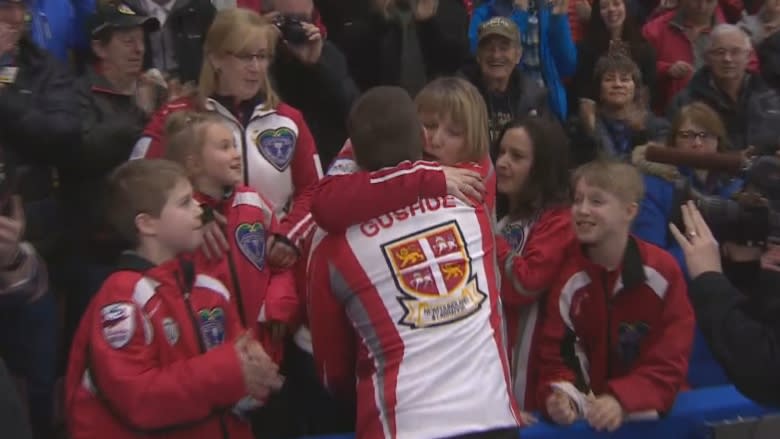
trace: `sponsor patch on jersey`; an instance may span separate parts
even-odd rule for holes
[[[650,327],[644,322],[634,322],[636,323],[621,322],[618,327],[618,345],[619,353],[623,362],[626,367],[631,367],[640,356],[641,348],[641,342],[650,331]]]
[[[118,302],[104,306],[101,310],[103,335],[105,340],[112,348],[117,349],[122,348],[128,344],[132,338],[135,330],[134,305],[126,302]]]
[[[263,270],[266,251],[266,235],[264,226],[260,223],[242,223],[235,229],[235,236],[236,242],[243,255],[259,270]]]
[[[394,275],[395,284],[403,295],[398,298],[406,313],[398,323],[415,329],[448,324],[472,315],[479,310],[487,295],[479,290],[476,276],[472,273],[471,260],[461,230],[455,221],[450,221],[417,233],[403,237],[382,245],[385,258]]]
[[[199,323],[202,339],[208,351],[220,345],[224,342],[225,334],[225,317],[223,309],[219,307],[208,309],[203,309],[198,312]]]
[[[256,143],[260,153],[280,172],[285,170],[291,162],[297,139],[295,133],[287,127],[282,127],[275,129],[271,129],[263,131],[257,136]]]
[[[177,322],[173,318],[169,317],[165,317],[162,321],[163,330],[167,341],[168,341],[171,346],[175,345],[178,341],[180,337],[180,330]]]
[[[358,171],[358,165],[353,159],[349,158],[338,158],[332,162],[328,169],[327,174],[328,176],[341,175],[345,175],[352,174]]]

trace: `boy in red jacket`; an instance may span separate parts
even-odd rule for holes
[[[122,238],[133,245],[135,251],[124,253],[119,270],[107,279],[88,307],[74,339],[66,379],[66,406],[69,431],[73,439],[129,439],[153,436],[168,439],[228,437],[251,439],[250,425],[234,414],[238,404],[247,394],[261,401],[282,384],[277,368],[258,343],[242,331],[238,317],[230,304],[231,296],[223,284],[214,278],[197,272],[192,263],[181,256],[197,248],[202,242],[201,209],[193,199],[191,186],[180,166],[165,160],[140,160],[124,164],[113,173],[109,184],[110,222]]]
[[[537,388],[540,405],[554,422],[566,425],[582,417],[597,430],[615,431],[626,419],[655,417],[671,408],[677,392],[684,388],[693,337],[694,318],[687,294],[685,280],[674,258],[663,250],[630,235],[629,230],[643,195],[642,176],[630,165],[611,162],[592,162],[578,169],[573,177],[574,189],[573,220],[580,245],[564,263],[548,297],[539,350],[540,378]]]
[[[225,257],[208,259],[199,254],[197,260],[205,271],[212,274],[229,287],[241,322],[245,328],[255,330],[266,351],[277,364],[282,363],[282,338],[286,328],[294,325],[301,318],[293,271],[285,269],[271,269],[265,256],[273,241],[286,239],[283,235],[275,234],[278,224],[271,205],[255,191],[239,184],[242,177],[241,157],[234,143],[232,132],[221,117],[208,113],[180,112],[170,116],[166,127],[166,157],[184,166],[195,188],[195,198],[201,205],[208,220],[218,213],[226,219],[222,231],[228,247]]]

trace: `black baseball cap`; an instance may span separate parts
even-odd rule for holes
[[[160,23],[156,18],[138,14],[132,8],[121,2],[98,5],[96,12],[87,19],[87,30],[93,39],[108,30],[125,29],[137,27],[143,27],[145,31],[150,32],[157,31],[160,27]]]

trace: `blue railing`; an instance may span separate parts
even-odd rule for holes
[[[706,437],[706,427],[708,423],[733,419],[740,417],[755,417],[770,413],[775,410],[759,406],[743,396],[732,386],[722,386],[694,390],[681,393],[671,411],[659,421],[637,421],[628,423],[612,434],[597,433],[584,422],[578,422],[568,427],[558,427],[546,423],[542,423],[523,429],[521,435],[522,439],[584,439],[610,437],[616,439],[702,439]],[[355,435],[334,435],[303,439],[353,439]]]

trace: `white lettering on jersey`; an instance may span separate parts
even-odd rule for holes
[[[446,197],[442,197],[421,199],[409,206],[378,217],[360,225],[360,229],[363,234],[368,237],[372,237],[376,235],[383,229],[389,229],[396,223],[404,221],[417,215],[442,209],[456,208],[455,198],[451,196]]]

